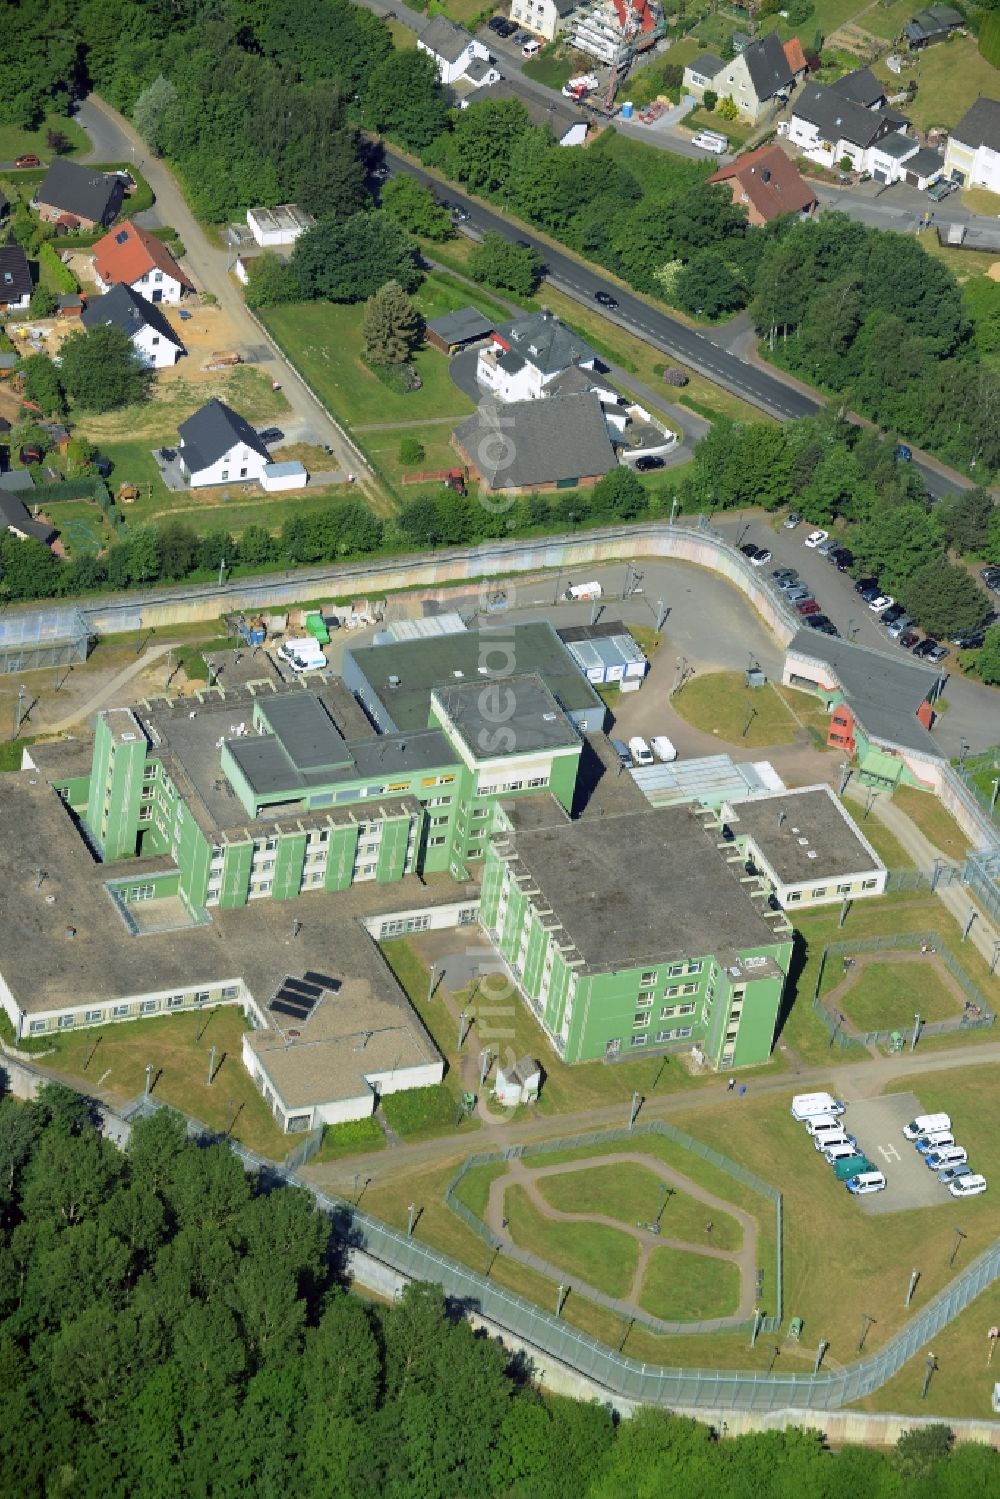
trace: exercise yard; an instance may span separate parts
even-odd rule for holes
[[[671,697],[671,706],[693,727],[717,736],[722,743],[749,748],[793,743],[801,731],[800,724],[770,682],[761,688],[749,689],[740,672],[716,672],[694,677]]]
[[[852,1028],[859,1033],[898,1030],[908,1034],[918,1013],[924,1024],[956,1018],[962,1013],[965,996],[958,982],[949,972],[937,954],[918,951],[911,953],[870,953],[858,955],[850,969],[823,997],[826,1007],[843,1012]]]

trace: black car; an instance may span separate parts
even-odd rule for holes
[[[285,435],[283,431],[276,427],[269,427],[261,431],[258,435],[264,444],[272,444],[281,441]]]
[[[870,576],[866,576],[856,581],[855,588],[857,593],[863,595],[866,590],[873,589],[878,590],[878,580]]]
[[[798,574],[795,569],[784,567],[780,567],[772,571],[771,576],[779,587],[783,579],[798,579]]]
[[[907,650],[913,650],[920,638],[918,632],[907,628],[898,638],[898,644],[903,648]]]
[[[452,219],[456,222],[460,223],[468,221],[470,216],[468,211],[460,205],[455,205],[452,210]]]
[[[827,557],[828,562],[842,571],[849,567],[853,561],[853,555],[848,549],[841,547],[836,547]]]
[[[936,663],[942,660],[950,654],[949,649],[930,637],[923,639],[915,648],[913,652],[914,656]]]
[[[507,23],[507,18],[499,15],[494,15],[487,23],[489,29],[497,34],[501,34],[503,28]]]
[[[640,472],[647,472],[665,467],[664,458],[656,455],[645,455],[638,458],[635,463],[635,469]]]
[[[882,597],[880,587],[876,584],[870,584],[860,591],[860,597],[866,603],[870,604],[876,599]]]
[[[806,616],[804,621],[806,625],[816,630],[829,636],[834,636],[838,635],[837,628],[829,618],[821,613],[813,615]]]
[[[598,291],[594,293],[594,298],[598,304],[610,310],[616,310],[619,305],[616,299],[605,291]]]
[[[901,604],[895,603],[881,613],[879,617],[881,623],[886,627],[901,618],[905,611]]]
[[[957,638],[953,637],[951,643],[960,649],[966,650],[979,649],[984,644],[985,638],[985,632],[981,631],[969,635]]]
[[[987,587],[995,593],[1000,594],[1000,566],[990,565],[981,570],[980,576]]]
[[[752,561],[758,554],[758,548],[755,544],[746,543],[740,547],[741,553]]]
[[[507,39],[514,35],[518,28],[516,23],[506,19],[502,19],[502,23],[497,29],[496,34],[502,38]]]

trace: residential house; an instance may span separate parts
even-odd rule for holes
[[[125,194],[125,182],[122,176],[101,173],[57,156],[52,163],[35,196],[34,205],[41,218],[65,230],[76,229],[90,230],[111,224],[120,211]]]
[[[794,37],[783,43],[783,48],[787,64],[796,84],[801,83],[808,74],[809,66],[799,37]]]
[[[471,107],[485,101],[517,99],[524,108],[535,127],[549,127],[557,144],[563,146],[582,145],[586,140],[589,124],[589,118],[567,100],[555,93],[546,98],[520,92],[507,80],[502,80],[490,86],[478,88],[460,101],[460,108]]]
[[[903,35],[910,50],[918,50],[933,43],[946,40],[952,33],[965,26],[965,18],[955,9],[945,4],[934,4],[917,14],[903,29]]]
[[[881,110],[887,107],[887,97],[885,87],[867,67],[850,71],[829,85],[830,89],[855,103],[872,110]]]
[[[292,245],[302,233],[316,224],[314,216],[294,204],[286,204],[273,208],[258,207],[247,211],[247,224],[257,244],[264,248],[272,248]]]
[[[851,100],[832,88],[808,83],[795,100],[786,139],[805,156],[825,167],[833,167],[846,160],[854,170],[875,172],[872,151],[885,137],[904,131],[908,121],[891,111],[866,107]],[[884,169],[884,157],[879,166],[880,174]]]
[[[546,311],[525,317],[499,330],[494,330],[491,343],[479,352],[476,379],[500,401],[514,402],[542,398],[549,382],[572,366],[593,370],[597,357],[596,351],[585,340]]]
[[[600,400],[595,393],[581,393],[555,397],[547,401],[523,400],[512,403],[484,400],[476,412],[456,427],[451,437],[459,452],[486,488],[494,490],[552,489],[591,486],[617,465]]]
[[[700,99],[709,89],[720,98],[730,98],[738,108],[741,117],[755,123],[786,101],[796,83],[797,73],[790,64],[785,48],[774,32],[751,43],[730,61],[726,62],[709,53],[703,54],[684,69],[684,87]],[[797,54],[793,53],[793,61],[798,62]]]
[[[571,45],[575,50],[586,54],[607,65],[616,64],[620,66],[636,54],[649,50],[665,33],[666,28],[661,5],[655,0],[586,0],[572,15]]]
[[[26,253],[20,245],[0,246],[0,309],[8,312],[24,310],[28,308],[33,289],[33,281]]]
[[[429,54],[436,63],[441,81],[444,85],[452,85],[468,75],[470,67],[477,62],[487,64],[485,72],[479,67],[472,81],[481,86],[489,81],[489,74],[495,74],[495,81],[499,80],[500,72],[492,64],[488,47],[464,29],[441,14],[431,20],[417,38],[417,48]]]
[[[21,470],[0,475],[0,527],[21,540],[34,539],[49,547],[57,538],[59,533],[50,523],[32,518],[25,504],[19,497],[12,484],[6,482],[20,478]],[[29,477],[28,483],[17,482],[17,491],[25,491],[33,487]]]
[[[708,178],[710,183],[728,185],[732,193],[734,203],[746,208],[748,223],[759,226],[790,212],[805,217],[815,212],[818,202],[815,192],[801,176],[793,162],[779,146],[768,145],[739,157]]]
[[[510,19],[528,29],[537,37],[551,42],[567,25],[580,0],[511,0]]]
[[[963,185],[986,188],[994,192],[1000,192],[1000,102],[986,97],[979,97],[953,129],[945,149],[945,170],[959,177]]]
[[[184,295],[195,290],[193,284],[162,240],[131,221],[126,220],[94,246],[93,265],[96,282],[103,293],[116,285],[125,285],[154,303],[178,304]]]
[[[179,426],[178,461],[187,480],[193,488],[236,482],[262,481],[264,468],[271,462],[268,450],[253,427],[241,416],[219,400],[213,398]]]
[[[148,368],[159,369],[173,366],[186,351],[181,339],[172,327],[162,309],[126,285],[118,284],[102,297],[93,299],[81,312],[83,326],[89,330],[105,325],[120,328],[128,336],[141,360]]]

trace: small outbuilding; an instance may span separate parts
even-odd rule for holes
[[[315,218],[296,204],[285,204],[272,208],[259,207],[247,211],[247,223],[258,245],[265,248],[292,245],[300,235],[315,225]]]
[[[525,1056],[509,1067],[497,1067],[494,1093],[498,1102],[508,1107],[516,1107],[520,1105],[537,1101],[542,1081],[540,1064],[530,1056]]]
[[[445,314],[428,322],[425,328],[425,337],[428,344],[444,353],[451,355],[489,338],[493,331],[493,323],[474,307],[470,305]]]
[[[288,460],[287,461],[268,463],[263,469],[261,477],[262,486],[266,492],[273,492],[305,488],[309,476],[304,465],[300,461]]]

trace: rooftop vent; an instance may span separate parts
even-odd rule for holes
[[[797,840],[798,844],[803,847],[808,847],[808,838],[801,836]]]
[[[452,674],[455,679],[464,679],[464,672],[458,669],[454,669]]]
[[[65,927],[64,934],[67,940],[74,939],[77,933],[77,929],[71,926]]]
[[[401,684],[401,678],[397,675],[394,674],[389,676],[388,683],[389,688],[394,689],[398,688]]]
[[[810,849],[807,854],[808,859],[817,859],[818,855],[817,851]]]
[[[545,712],[543,715],[543,720],[547,722],[552,722],[557,720],[557,714],[550,712]]]

